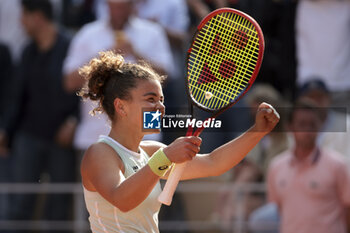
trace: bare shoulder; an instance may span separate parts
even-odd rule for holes
[[[160,142],[150,140],[146,140],[141,142],[140,147],[150,156],[152,156],[159,148],[163,148],[168,146]]]
[[[82,162],[82,166],[87,165],[91,164],[90,163],[98,165],[99,163],[103,164],[107,162],[118,163],[116,164],[121,165],[123,164],[119,156],[115,150],[111,147],[104,143],[101,142],[91,145],[85,153]]]
[[[81,163],[81,174],[83,181],[85,187],[89,189],[93,189],[90,182],[92,176],[93,177],[98,176],[101,171],[106,171],[111,170],[115,171],[120,170],[124,173],[124,166],[122,161],[115,150],[107,144],[99,142],[101,143],[96,143],[90,146],[85,153]]]

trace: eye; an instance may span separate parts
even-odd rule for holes
[[[153,103],[155,102],[155,99],[153,98],[148,98],[147,101]]]

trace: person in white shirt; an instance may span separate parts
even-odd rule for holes
[[[350,78],[349,79],[350,70],[350,1],[346,0],[298,0],[296,16],[296,53],[298,66],[297,67],[297,82],[300,87],[313,76],[319,76],[329,89],[332,100],[332,106],[341,107],[346,107],[350,110]]]
[[[16,66],[20,61],[20,60],[24,46],[29,42],[28,36],[27,36],[21,23],[21,5],[20,0],[0,0],[0,41],[5,44],[9,48],[13,62]]]

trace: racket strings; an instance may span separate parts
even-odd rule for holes
[[[228,71],[231,67],[231,69],[236,67],[232,67],[232,65],[229,65],[226,69],[227,64],[226,66],[221,65],[219,68],[219,73],[223,76],[225,77],[225,72],[226,74],[228,73],[229,75],[233,73],[228,72],[230,73],[227,72],[227,69]],[[228,60],[228,64],[229,63],[232,61]],[[225,83],[226,85],[230,83]],[[231,37],[232,35],[233,34],[229,35]],[[217,40],[217,36],[215,39]],[[236,85],[237,87],[237,82]]]
[[[206,89],[207,90],[202,90],[202,88],[195,88],[198,90],[199,94],[199,98],[197,98],[199,102],[210,108],[214,105],[214,106],[221,105],[222,103],[226,104],[227,100],[226,101],[227,97],[225,99],[225,94],[217,88],[212,88],[212,85],[208,85]],[[211,89],[211,91],[214,91],[213,96],[215,96],[211,101],[207,99],[205,99],[205,95],[208,91],[208,89]],[[207,52],[207,48],[211,45],[202,43],[201,45],[200,43],[200,48],[201,50],[205,49],[205,52]],[[195,70],[195,72],[201,72],[199,77],[208,75],[206,69],[201,70],[203,71]],[[203,37],[207,38],[209,37],[208,33],[212,33],[208,30],[201,30],[204,31]],[[209,62],[214,62],[210,60],[214,58],[215,57],[209,57]],[[213,28],[212,21],[210,26],[212,26]],[[211,75],[207,76],[211,78]],[[205,46],[203,49],[203,45]],[[197,78],[197,82],[198,84],[198,80]],[[204,28],[207,29],[207,27]],[[228,97],[232,98],[229,96],[228,96]],[[215,82],[218,83],[220,82]]]
[[[254,43],[255,47],[251,46],[250,47],[248,34],[251,37],[252,31],[248,31],[252,25],[251,25],[249,21],[241,17],[239,21],[242,21],[237,24],[239,30],[235,32],[233,36],[235,44],[236,49],[234,51],[234,56],[236,56],[238,51],[240,51],[244,53],[246,47],[248,51],[252,52],[252,48],[255,50],[258,45]],[[249,53],[244,55],[246,59],[247,57],[249,62],[245,61],[241,61],[243,60],[244,57],[240,57],[243,58],[236,61],[243,63],[242,64],[238,66],[243,68],[242,70],[238,69],[237,70],[237,75],[243,75],[243,78],[239,79],[235,79],[235,87],[240,86],[244,83],[245,88],[249,81],[249,79],[252,76],[253,72],[248,76],[247,73],[247,67],[251,64],[252,64],[251,60],[252,56],[249,56]],[[229,34],[229,29],[228,25],[224,25],[226,35],[227,34]],[[234,21],[231,21],[230,17],[223,17],[234,25]],[[239,94],[237,89],[236,88],[235,98]],[[258,36],[256,32],[253,32],[254,36]],[[254,60],[254,69],[257,61],[257,58],[255,62]],[[220,14],[217,18],[221,18]],[[244,68],[244,63],[246,64],[245,69]],[[248,81],[244,82],[246,78]],[[248,35],[245,32],[246,31],[247,31]],[[241,94],[242,90],[240,90]],[[237,17],[237,14],[236,16],[233,17]],[[248,25],[250,24],[250,27]],[[236,82],[239,81],[239,83]],[[243,72],[241,73],[238,72]]]
[[[210,21],[209,26],[205,26],[198,34],[193,47],[193,52],[191,52],[189,60],[192,67],[189,72],[189,77],[193,76],[195,78],[190,80],[190,87],[195,90],[192,93],[198,102],[210,108],[220,108],[236,98],[246,87],[254,71],[255,64],[249,69],[250,63],[256,63],[258,53],[256,52],[259,48],[258,40],[252,38],[255,36],[257,38],[257,32],[251,29],[252,25],[250,22],[242,17],[236,22],[239,16],[225,12],[224,16],[218,15],[214,16]],[[205,99],[205,93],[209,91],[215,92],[211,101]],[[217,65],[208,69],[201,69],[203,61],[207,67],[209,63]],[[223,53],[223,48],[228,48],[226,49],[234,52],[232,53]],[[197,59],[199,54],[204,57],[201,59]],[[202,87],[204,83],[207,84],[204,88]],[[213,52],[213,48],[219,50]],[[207,77],[207,80],[203,79],[203,76]],[[253,31],[255,35],[250,35]],[[214,76],[212,71],[217,74]],[[222,64],[224,60],[226,64]],[[219,60],[222,60],[220,65]],[[241,75],[241,78],[236,77]],[[218,37],[220,34],[220,40]]]
[[[219,68],[219,72],[224,78],[225,74],[232,74],[230,73],[224,72],[226,70],[224,69],[221,68],[225,68],[225,66],[221,65]],[[231,97],[233,96],[229,94],[225,95],[224,93],[220,93],[223,94],[226,98],[225,100],[220,98],[219,98],[220,100],[225,102],[226,103],[224,104],[229,103],[229,99],[233,98]],[[225,82],[221,84],[224,85],[226,84],[225,90],[226,89],[229,87],[226,85],[230,85],[230,83]],[[212,80],[211,76],[213,75],[210,73],[208,74],[211,80]],[[203,69],[201,75],[203,72],[205,73],[207,69]],[[218,62],[216,61],[211,61],[212,59],[211,57],[209,60],[212,62]],[[221,57],[228,58],[227,56],[222,56],[221,54]],[[202,101],[203,97],[202,95],[200,101]],[[208,88],[212,87],[212,85],[211,84]],[[229,62],[231,60],[225,59]],[[233,67],[227,67],[229,68],[235,68]],[[219,84],[221,83],[216,83]],[[227,70],[228,70],[227,68],[226,69]],[[206,67],[206,64],[205,65]],[[233,74],[233,71],[232,73]]]
[[[216,70],[217,68],[222,77],[227,78],[230,76],[232,76],[236,70],[236,67],[233,60],[224,55],[223,58],[225,59],[218,68],[216,66]],[[229,89],[229,92],[231,91],[232,92],[230,89],[234,89],[236,97],[238,94],[237,86],[238,88],[241,84],[242,83],[238,84],[237,81],[237,79],[234,79],[233,82],[226,82],[226,80],[222,80],[224,81],[221,83],[223,86],[219,88],[224,88],[225,85],[225,89]],[[232,35],[232,33],[227,33],[228,37],[231,37],[236,35]],[[230,95],[226,97],[228,98],[225,102],[227,103],[231,97]],[[223,38],[223,39],[226,45],[227,43],[225,38]],[[244,84],[247,84],[249,82],[244,82]],[[226,63],[227,64],[226,66],[222,63]],[[246,87],[243,84],[242,88]],[[249,81],[249,78],[246,80]],[[237,71],[239,72],[239,68]],[[231,49],[232,51],[232,48],[228,48]],[[236,43],[239,44],[239,42]],[[219,85],[221,84],[219,83],[218,83]]]
[[[225,45],[226,43],[227,47],[230,47],[230,44],[224,36],[223,39],[225,43],[226,41]],[[237,50],[232,48],[232,47],[228,49],[235,51],[233,52],[235,52],[234,55],[235,56],[239,55],[237,54]],[[249,57],[247,56],[254,58],[251,56],[248,55],[250,54],[244,54],[244,56],[245,56]],[[231,37],[232,35],[232,33],[226,33],[230,36],[227,37]],[[237,44],[241,42],[237,41]],[[215,17],[213,20],[215,21]],[[250,47],[249,45],[248,43],[248,47]],[[226,27],[228,26],[226,25],[225,25]],[[258,55],[258,53],[255,54]],[[238,60],[239,62],[241,61],[239,60]]]
[[[223,76],[225,77],[225,73],[227,73],[227,69],[228,70],[231,69],[232,69],[232,65],[228,65],[228,68],[227,66],[226,70],[221,68],[225,67],[224,68],[226,67],[221,65],[219,68],[219,73]],[[225,33],[229,36],[227,37],[231,37],[233,36],[232,33]],[[226,87],[227,89],[227,84],[231,84],[230,83],[224,82],[221,84],[224,85],[225,83]],[[236,44],[240,44],[240,41],[239,41],[237,42],[236,43]],[[238,86],[236,82],[234,85],[237,86]],[[233,74],[229,72],[228,74],[231,75],[229,74]],[[227,61],[230,63],[230,60]],[[227,25],[225,25],[226,27],[227,29]],[[217,40],[217,36],[215,39]],[[222,39],[225,40],[225,38]],[[239,87],[241,85],[240,83]],[[241,87],[244,88],[244,86]],[[225,71],[226,71],[226,72],[222,72]],[[243,43],[245,43],[244,41]],[[227,45],[227,42],[226,43]],[[237,90],[236,91],[237,93]]]

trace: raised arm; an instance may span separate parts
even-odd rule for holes
[[[217,176],[222,174],[229,170],[240,162],[255,145],[268,133],[275,127],[279,120],[279,115],[271,105],[262,102],[259,107],[256,115],[255,124],[245,133],[233,140],[219,147],[209,154],[199,155],[193,158],[193,160],[189,162],[181,179],[189,179],[212,176]]]

